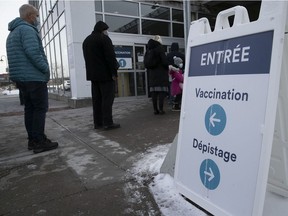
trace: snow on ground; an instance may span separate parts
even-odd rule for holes
[[[131,173],[134,173],[135,178],[139,182],[144,182],[148,181],[151,176],[155,176],[153,182],[149,184],[149,188],[154,197],[155,200],[164,216],[173,216],[177,215],[186,216],[205,216],[206,214],[188,202],[179,194],[174,185],[174,179],[168,174],[164,174],[160,173],[160,168],[171,145],[170,143],[166,145],[162,145],[148,150],[146,154],[141,156],[143,157],[135,163]]]
[[[19,94],[19,90],[18,89],[8,90],[7,89],[3,91],[2,94],[5,95],[18,95]]]
[[[154,197],[155,200],[164,216],[173,216],[177,215],[186,216],[203,216],[208,215],[185,200],[178,192],[174,184],[174,179],[168,174],[160,173],[160,168],[171,145],[172,144],[166,144],[168,145],[163,145],[150,149],[146,153],[141,156],[141,159],[136,162],[131,172],[139,183],[147,182],[152,175],[155,179],[149,184],[149,188]],[[288,199],[268,191],[266,196],[264,208],[263,212],[263,216],[288,216]]]

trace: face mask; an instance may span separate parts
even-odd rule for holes
[[[109,34],[107,30],[106,30],[102,32],[104,33],[103,34],[107,35],[108,37]]]
[[[40,18],[38,17],[37,16],[33,23],[34,26],[37,27],[40,25]]]
[[[180,63],[179,66],[179,68],[182,68],[183,67],[183,63]]]

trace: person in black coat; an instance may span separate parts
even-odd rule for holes
[[[164,101],[166,94],[167,96],[169,82],[168,77],[168,64],[167,57],[162,46],[162,41],[160,36],[156,35],[154,38],[149,40],[147,46],[147,52],[152,52],[153,54],[153,58],[157,60],[156,66],[147,68],[147,63],[145,66],[147,69],[148,74],[149,88],[152,98],[154,112],[155,116],[157,114],[164,114],[165,112],[163,108],[164,108]],[[145,56],[144,58],[144,64],[145,62]]]
[[[98,21],[95,26],[93,31],[84,41],[82,46],[86,69],[86,79],[91,82],[92,101],[93,107],[93,112],[94,128],[99,129],[103,128],[106,130],[118,128],[121,126],[113,122],[112,112],[112,108],[114,100],[115,94],[115,82],[117,79],[117,71],[119,67],[114,50],[114,47],[111,40],[108,35],[107,30],[109,28],[107,24],[102,21]]]

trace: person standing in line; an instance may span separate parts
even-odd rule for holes
[[[112,108],[114,102],[115,94],[115,82],[117,79],[117,71],[119,67],[112,42],[108,35],[108,25],[102,21],[98,21],[95,25],[92,33],[88,36],[87,36],[82,45],[83,53],[85,62],[86,70],[86,79],[92,83],[91,87],[93,110],[94,129],[102,129],[107,130],[119,128],[121,124],[113,123]]]
[[[164,50],[162,46],[162,38],[157,34],[154,38],[149,40],[147,46],[147,50],[144,57],[144,64],[147,69],[148,76],[149,82],[149,89],[151,93],[153,105],[154,113],[155,115],[160,114],[165,114],[164,107],[164,99],[168,92],[168,87],[169,83],[168,76],[168,62]]]
[[[177,68],[177,65],[174,64],[174,58],[175,56],[181,58],[183,62],[182,72],[183,71],[184,73],[185,67],[185,55],[179,51],[179,44],[177,42],[173,42],[171,45],[171,47],[170,51],[167,55],[168,64],[173,66]],[[171,94],[171,90],[172,78],[170,73],[169,76],[169,83],[170,81],[169,90],[169,104],[173,105],[172,106],[172,110],[173,110],[174,104],[174,98]]]
[[[174,58],[175,56],[181,58],[183,62],[183,66],[182,69],[184,73],[185,65],[185,55],[179,51],[179,44],[177,42],[173,42],[171,45],[171,49],[169,53],[167,55],[168,64],[171,65],[175,67],[177,67],[174,62]]]
[[[25,126],[28,136],[28,149],[33,151],[34,153],[38,153],[54,149],[58,147],[58,142],[53,142],[47,138],[44,132],[45,130],[45,126],[46,114],[48,110],[48,94],[47,83],[50,78],[50,74],[48,62],[37,30],[39,13],[35,7],[29,4],[23,4],[19,10],[20,16],[11,21],[8,25],[8,29],[10,32],[7,38],[6,45],[7,55],[9,66],[9,71],[10,79],[15,82],[21,92],[22,92],[24,100],[24,116]]]
[[[181,109],[181,102],[182,98],[183,84],[184,78],[182,69],[183,65],[183,62],[181,58],[174,56],[174,65],[176,65],[178,67],[174,67],[173,65],[169,65],[169,74],[170,74],[172,78],[171,89],[171,95],[173,98],[173,104],[172,111],[180,111]]]

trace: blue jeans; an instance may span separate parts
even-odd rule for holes
[[[37,142],[42,141],[45,137],[45,126],[46,114],[48,110],[48,95],[47,82],[29,81],[27,82],[17,82],[19,89],[23,93],[25,109],[24,107],[25,114],[24,115],[25,125],[29,140],[33,140]]]

